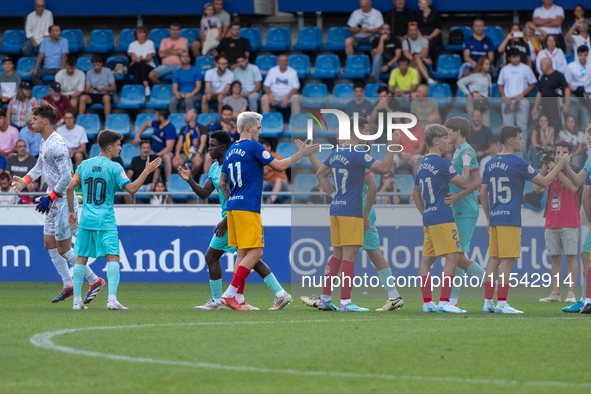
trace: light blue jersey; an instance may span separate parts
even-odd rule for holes
[[[222,218],[226,218],[227,214],[227,203],[219,187],[219,183],[221,171],[221,167],[216,160],[212,165],[208,174],[208,178],[212,181],[214,186],[217,191],[220,203],[222,210]]]
[[[477,197],[478,192],[474,190],[474,192],[452,205],[452,209],[454,218],[475,217],[479,217],[479,207]],[[452,161],[454,168],[459,175],[463,172],[463,166],[462,155],[467,151],[472,157],[469,167],[470,175],[474,171],[479,171],[479,165],[476,157],[476,153],[472,147],[468,143],[464,143],[455,150]],[[463,190],[452,184],[450,184],[450,193],[458,194]],[[471,175],[468,181],[472,181]]]

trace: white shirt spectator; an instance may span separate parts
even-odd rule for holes
[[[564,74],[567,82],[571,86],[576,89],[581,86],[585,87],[587,92],[591,92],[591,62],[587,62],[583,73],[583,67],[578,60],[576,60],[568,65]]]
[[[264,86],[269,87],[272,94],[276,97],[285,97],[290,93],[292,89],[300,89],[300,82],[297,73],[293,68],[288,66],[286,71],[282,73],[279,66],[275,66],[270,69],[264,82]]]
[[[570,133],[565,130],[561,130],[559,133],[559,137],[564,140],[567,140],[572,143],[575,148],[579,142],[583,147],[583,151],[585,151],[588,157],[590,152],[588,143],[586,139],[586,135],[587,134],[582,131],[578,131],[577,136],[575,137]]]
[[[541,62],[544,58],[549,57],[552,59],[553,69],[560,72],[564,74],[566,72],[567,64],[566,58],[563,51],[559,48],[555,48],[551,55],[547,49],[542,50],[537,54],[536,63],[536,68],[538,75],[542,76],[541,67],[540,69]]]
[[[358,9],[353,11],[348,21],[348,26],[352,27],[356,27],[360,26],[372,30],[381,27],[384,23],[383,17],[381,12],[373,8],[372,8],[369,13],[364,13],[362,9]],[[355,37],[364,38],[372,36],[373,34],[365,32],[359,32],[355,34]]]
[[[156,55],[155,45],[153,41],[148,39],[142,45],[136,40],[129,44],[129,47],[127,52],[130,57],[133,52],[137,57],[143,57],[144,59],[150,54]],[[146,63],[154,68],[156,67],[153,59],[149,62]]]
[[[9,191],[8,192],[4,192],[0,191],[0,205],[13,205],[18,204],[20,199],[18,195],[16,193],[11,187]]]
[[[211,91],[215,93],[223,92],[226,88],[226,86],[231,84],[234,80],[234,76],[232,72],[228,69],[226,69],[224,75],[220,76],[217,68],[213,68],[208,70],[205,74],[204,81],[211,83]]]
[[[36,11],[31,12],[27,17],[26,22],[26,26],[25,30],[27,39],[33,38],[36,42],[36,43],[40,45],[44,38],[49,36],[49,28],[53,23],[53,15],[51,11],[45,9],[40,17],[37,15]]]
[[[554,4],[550,9],[547,9],[542,6],[536,8],[533,13],[532,19],[537,17],[543,19],[556,19],[556,17],[564,17],[565,16],[563,8]],[[539,28],[549,34],[553,34],[558,35],[563,33],[561,27],[551,27],[539,26]]]
[[[85,81],[86,77],[84,72],[78,69],[77,68],[72,76],[68,74],[66,69],[61,69],[55,76],[55,81],[61,84],[62,94],[68,96],[73,94],[78,91],[84,92],[85,88]]]
[[[573,44],[572,42],[574,53],[577,59],[578,59],[578,55],[577,50],[580,46],[585,45],[591,52],[591,35],[589,35],[586,39],[584,38],[579,34],[574,34],[573,36],[572,34]]]
[[[412,40],[409,36],[402,42],[402,50],[409,50],[412,56],[422,53],[423,48],[429,48],[429,41],[423,37],[418,36],[416,40]]]
[[[77,149],[84,143],[88,143],[88,139],[84,127],[77,125],[70,131],[64,124],[56,129],[56,132],[62,137],[70,151]]]
[[[511,64],[508,64],[501,69],[497,84],[504,87],[504,92],[507,97],[513,98],[525,92],[530,84],[536,84],[537,80],[531,68],[521,62],[519,65],[515,66]]]

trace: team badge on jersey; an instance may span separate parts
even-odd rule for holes
[[[262,154],[263,158],[268,159],[272,156],[270,154],[269,152],[265,150]]]
[[[125,172],[125,171],[124,169],[121,173],[121,176],[126,179],[128,179],[128,177]]]
[[[371,155],[367,154],[365,154],[364,159],[366,162],[370,162],[373,159]]]
[[[456,171],[454,167],[452,166],[454,165],[450,165],[449,170],[450,173],[452,174],[456,173]]]
[[[46,161],[47,157],[47,152],[44,152],[44,158]]]
[[[532,174],[536,171],[535,170],[530,164],[528,167],[528,171],[531,175]]]

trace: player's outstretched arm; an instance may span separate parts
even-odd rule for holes
[[[421,215],[423,215],[424,209],[424,202],[422,198],[422,195],[421,190],[419,185],[414,185],[413,191],[412,194],[415,205],[419,211]]]
[[[591,225],[591,186],[589,185],[585,185],[583,189],[582,200],[582,205],[586,216],[589,224],[590,223]]]
[[[363,214],[364,224],[364,230],[367,231],[371,229],[369,218],[369,215],[372,208],[376,199],[378,189],[375,177],[373,173],[370,172],[365,175],[364,179],[367,186],[368,186],[365,205]]]
[[[226,201],[228,201],[230,197],[231,193],[231,191],[228,184],[228,174],[222,171],[220,174],[219,187]]]
[[[542,176],[538,173],[531,181],[535,184],[544,188],[548,187],[557,176],[559,172],[567,166],[568,166],[569,156],[557,156],[557,163],[553,169],[546,176]]]
[[[306,140],[304,144],[300,149],[298,153],[297,151],[293,156],[279,160],[276,159],[268,164],[273,170],[281,172],[285,170],[290,167],[302,158],[313,155],[314,153],[318,152],[319,148],[319,144],[312,144],[312,140]]]
[[[394,157],[394,152],[388,149],[384,158],[381,162],[376,160],[371,166],[370,170],[380,174],[387,174],[389,171],[392,165]],[[392,133],[391,139],[388,140],[389,145],[394,144],[398,144],[400,137],[400,133],[398,130],[394,130]]]
[[[331,168],[323,164],[322,164],[319,169],[316,173],[316,176],[322,188],[327,194],[333,198],[335,197],[336,193],[333,187],[330,182]]]
[[[69,214],[68,215],[68,223],[71,228],[75,230],[78,226],[78,218],[74,208],[74,201],[77,197],[75,195],[75,190],[80,184],[80,177],[78,173],[75,173],[72,179],[67,187],[66,192],[68,207]]]
[[[191,175],[191,171],[186,163],[185,167],[179,166],[177,170],[181,178],[188,182],[192,189],[199,198],[204,199],[208,198],[211,194],[215,188],[211,179],[208,178],[203,187],[202,187],[195,182]]]
[[[469,168],[472,157],[467,151],[462,155],[463,167],[463,171],[461,176],[457,175],[449,181],[456,186],[464,191],[466,190],[470,182],[470,172]]]
[[[573,169],[569,166],[566,166],[566,170],[568,177],[576,187],[579,187],[583,185],[588,174],[586,170],[582,169],[579,173],[575,173]]]
[[[314,155],[310,155],[309,158],[315,172],[317,172],[320,167],[321,163],[318,161]],[[298,139],[296,139],[295,142],[296,147],[301,150],[304,147],[305,143],[305,142]]]
[[[134,195],[140,188],[144,183],[148,175],[153,172],[161,165],[162,159],[158,157],[154,161],[150,162],[149,156],[146,160],[146,166],[140,175],[134,182],[126,184],[124,188],[129,194]]]

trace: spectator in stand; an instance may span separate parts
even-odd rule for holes
[[[209,103],[218,102],[218,112],[221,113],[221,104],[230,91],[230,87],[234,79],[234,75],[228,68],[228,61],[226,55],[218,55],[215,59],[215,63],[216,67],[210,69],[206,72],[204,77],[205,85],[205,92],[202,98],[201,109],[202,113],[209,113]]]
[[[2,66],[4,70],[4,73],[0,74],[0,106],[7,104],[10,100],[16,96],[19,85],[20,87],[21,80],[20,76],[16,73],[13,60],[10,56],[5,56],[2,61]]]
[[[410,60],[410,65],[416,69],[425,79],[428,84],[434,84],[437,82],[430,78],[428,71],[427,66],[433,64],[432,60],[428,58],[429,54],[429,41],[423,37],[420,36],[418,26],[416,22],[410,22],[408,26],[408,36],[402,43],[402,55]]]
[[[408,130],[415,136],[416,140],[413,140],[408,137],[406,133],[401,133],[399,144],[403,146],[402,152],[394,155],[394,163],[396,164],[396,168],[408,167],[412,167],[413,176],[416,176],[416,172],[421,160],[414,160],[425,153],[425,143],[426,145],[423,128],[416,126]],[[406,120],[410,122],[410,118]]]
[[[86,112],[87,105],[96,104],[102,104],[104,107],[104,111],[105,119],[111,113],[112,99],[112,92],[116,92],[116,86],[114,77],[111,70],[107,67],[103,67],[103,61],[101,55],[92,55],[92,63],[93,69],[87,72],[86,77],[85,94],[80,98],[79,112],[84,115]]]
[[[574,18],[571,22],[570,21],[569,28],[573,26],[578,20],[583,19],[584,19],[585,15],[585,11],[584,7],[580,4],[576,4],[573,10],[573,14]]]
[[[348,22],[348,26],[352,36],[345,39],[345,50],[346,56],[353,55],[355,48],[359,45],[365,46],[370,45],[371,39],[375,37],[380,32],[380,28],[384,23],[383,17],[381,12],[373,8],[371,0],[359,0],[360,9],[355,10],[350,16]]]
[[[61,86],[59,82],[52,81],[50,85],[49,95],[43,97],[42,99],[50,104],[56,108],[57,115],[56,119],[54,123],[54,127],[58,127],[64,124],[63,116],[66,110],[72,110],[69,98],[62,94]]]
[[[370,75],[370,81],[375,82],[379,79],[381,73],[389,73],[397,66],[397,62],[401,55],[401,44],[398,38],[391,33],[390,25],[384,23],[381,28],[379,38],[374,38],[371,42],[371,53],[373,57],[372,69]]]
[[[208,138],[206,133],[200,134],[199,128],[197,124],[197,110],[193,108],[187,110],[184,117],[186,124],[181,130],[175,146],[175,155],[172,161],[173,168],[178,168],[190,162],[192,163],[191,174],[195,178],[203,165],[204,153]]]
[[[412,11],[405,6],[405,0],[393,0],[394,7],[384,16],[384,20],[388,22],[393,29],[393,34],[402,42],[406,37],[408,30],[408,22],[417,22],[417,15]]]
[[[152,195],[150,198],[150,204],[153,205],[169,205],[173,204],[172,196],[171,195],[165,196],[167,195]],[[157,192],[166,192],[167,188],[164,182],[162,181],[158,181],[155,186],[154,191]]]
[[[26,142],[27,148],[27,152],[33,156],[38,157],[39,153],[40,145],[42,138],[40,133],[35,133],[30,126],[32,122],[33,118],[32,112],[28,112],[25,117],[27,125],[20,130],[19,135],[20,139]]]
[[[85,90],[85,76],[84,72],[76,68],[76,56],[71,54],[67,57],[65,69],[59,71],[55,76],[55,82],[60,84],[63,94],[69,97],[71,107],[76,111],[78,110],[79,101]]]
[[[539,76],[544,72],[541,69],[541,64],[542,60],[546,58],[551,58],[552,62],[553,69],[563,73],[566,71],[567,63],[563,50],[557,47],[557,41],[556,36],[549,34],[544,41],[544,49],[539,52],[536,59],[536,70]]]
[[[28,184],[27,185],[27,192],[30,193],[40,193],[44,191],[38,188],[39,184],[38,180],[33,180]],[[36,204],[35,199],[39,197],[25,195],[21,191],[20,196],[20,204],[26,204],[24,205],[32,204]]]
[[[331,204],[332,200],[332,198],[326,194],[324,190],[321,185],[318,185],[310,190],[311,192],[315,192],[324,193],[321,195],[310,195],[308,199],[307,204],[315,204],[319,205],[324,204]]]
[[[49,28],[53,23],[53,17],[52,12],[46,9],[45,0],[35,0],[35,11],[30,13],[27,17],[25,29],[26,35],[26,40],[23,46],[22,50],[24,57],[35,57],[33,50],[35,48],[39,48],[44,38],[49,35]]]
[[[172,113],[178,113],[178,104],[183,104],[186,109],[193,109],[195,106],[202,98],[200,92],[202,83],[200,71],[195,67],[191,65],[191,59],[189,53],[186,51],[180,55],[181,63],[181,68],[175,71],[172,78],[173,81],[172,86],[173,96],[169,104],[169,111]]]
[[[277,61],[278,65],[271,68],[268,73],[263,85],[265,93],[261,99],[261,108],[262,112],[271,112],[269,107],[279,105],[283,108],[287,108],[291,103],[291,113],[300,113],[300,96],[296,94],[300,88],[300,82],[297,73],[293,68],[289,67],[289,57],[285,54],[280,54]]]
[[[422,128],[429,124],[427,119],[430,115],[435,113],[439,114],[439,107],[437,102],[429,97],[430,90],[428,86],[423,84],[417,88],[417,96],[411,103],[410,109],[412,114],[414,114],[417,118],[418,125]]]
[[[154,57],[156,53],[154,42],[148,38],[148,29],[144,26],[139,26],[134,32],[134,36],[135,40],[131,43],[129,45],[127,53],[131,59],[131,63],[129,67],[129,75],[134,75],[134,83],[136,84],[141,82],[145,89],[145,96],[148,97],[151,95],[151,91],[149,82],[150,80],[149,76],[151,71],[155,69]]]
[[[459,79],[463,77],[476,67],[478,59],[483,56],[488,58],[491,61],[491,73],[495,73],[492,64],[494,62],[495,48],[492,39],[484,35],[485,24],[482,18],[476,18],[473,23],[472,29],[473,31],[473,35],[465,38],[463,53],[463,58],[464,62],[460,68],[459,73]]]
[[[490,72],[491,62],[487,57],[481,56],[478,61],[474,70],[466,76],[457,81],[457,86],[468,98],[466,104],[466,109],[470,117],[475,108],[479,109],[482,115],[482,121],[486,126],[490,126],[490,112],[489,108],[490,104],[489,99],[492,92],[492,82]]]
[[[169,121],[170,111],[167,109],[158,109],[155,115],[155,120],[153,121],[148,120],[140,127],[133,140],[133,145],[136,146],[141,142],[141,134],[149,127],[153,127],[152,144],[152,151],[161,158],[164,165],[166,182],[169,181],[172,170],[172,161],[175,144],[177,137],[175,126]]]
[[[499,139],[497,138],[492,138],[488,143],[488,154],[480,160],[480,172],[483,173],[486,167],[486,165],[494,156],[502,151],[502,146]]]
[[[18,130],[14,127],[9,125],[5,111],[2,109],[0,109],[0,170],[4,171],[6,167],[7,159],[12,156],[14,156],[16,151],[15,147],[16,143],[19,139],[19,134]]]
[[[62,137],[70,153],[70,157],[74,165],[76,169],[80,163],[87,158],[86,147],[89,141],[84,127],[76,124],[76,119],[74,111],[69,109],[64,112],[65,125],[57,128],[56,132]]]
[[[530,21],[525,24],[524,35],[524,40],[528,45],[530,49],[530,56],[532,63],[532,69],[534,63],[537,59],[537,54],[543,49],[542,44],[547,37],[547,33],[543,30],[539,29],[533,22]],[[536,38],[536,33],[540,35]]]
[[[396,97],[416,97],[416,92],[419,82],[419,76],[415,68],[410,67],[410,60],[403,55],[398,62],[398,67],[392,71],[388,82],[390,93]]]
[[[421,34],[429,43],[429,55],[434,62],[437,58],[438,53],[437,48],[443,46],[443,42],[441,30],[441,24],[439,12],[432,7],[432,0],[419,0],[418,3],[419,11],[417,12],[418,26]]]
[[[503,125],[516,125],[523,130],[527,130],[529,119],[529,110],[530,104],[526,97],[536,86],[537,80],[531,68],[526,65],[521,63],[520,51],[516,48],[511,48],[506,51],[510,63],[501,69],[498,80],[498,89],[500,94],[503,99],[502,108],[502,119]]]
[[[555,133],[555,129],[550,124],[547,116],[543,114],[534,122],[534,127],[531,134],[531,146],[529,152],[529,163],[535,168],[539,168],[541,165],[541,156],[538,152],[537,148],[540,147],[550,148],[554,145]]]
[[[373,107],[371,103],[365,98],[365,83],[361,80],[356,80],[354,83],[354,89],[353,91],[355,98],[348,103],[346,109],[346,113],[349,117],[354,116],[354,113],[358,113],[359,116],[366,118],[372,113]]]
[[[32,96],[32,88],[29,82],[22,81],[16,96],[10,101],[6,114],[9,123],[20,129],[28,124],[25,118],[27,113],[31,112],[33,108],[39,104],[38,100]]]
[[[224,4],[223,0],[214,0],[213,3],[215,12],[213,16],[218,18],[221,22],[221,29],[222,27],[221,38],[228,36],[228,31],[230,27],[231,21],[231,17],[229,13],[222,8]],[[198,39],[191,42],[191,52],[194,58],[196,58],[201,55],[201,51],[202,43]]]
[[[231,85],[230,90],[231,95],[224,98],[222,103],[231,107],[233,111],[233,118],[237,118],[239,114],[247,110],[248,102],[241,94],[242,86],[240,82],[235,80]]]
[[[127,171],[127,177],[133,182],[137,179],[144,170],[146,166],[146,161],[149,156],[150,162],[158,158],[158,156],[151,153],[151,142],[148,140],[142,140],[140,143],[140,156],[134,157]],[[159,179],[161,170],[158,167],[154,172],[149,174],[146,178],[143,184],[139,189],[138,192],[151,192],[155,190],[156,183]],[[124,197],[126,204],[133,204],[135,198],[131,195],[126,193]]]
[[[541,104],[542,111],[548,118],[551,126],[558,132],[562,127],[562,113],[568,113],[570,104],[570,90],[563,74],[557,71],[552,68],[552,62],[548,57],[542,60],[541,68],[543,73],[540,77],[539,88],[532,111],[532,116],[535,118],[538,114],[538,110]]]
[[[570,28],[565,37],[565,41],[573,45],[573,51],[578,57],[578,48],[582,46],[586,46],[587,48],[591,48],[591,41],[589,33],[590,28],[589,24],[585,23],[585,19],[580,19]],[[578,35],[573,33],[578,32]]]
[[[389,172],[381,177],[380,184],[378,191],[380,193],[395,193],[401,191],[397,187],[397,182],[395,176],[395,164],[393,163],[391,167]],[[376,204],[392,204],[396,205],[400,204],[400,195],[387,195],[385,196],[378,196],[376,199]]]
[[[510,27],[512,28],[498,48],[498,51],[500,54],[504,54],[507,48],[513,47],[519,49],[521,56],[521,62],[532,68],[532,63],[530,53],[530,46],[525,42],[521,28],[520,24],[515,23]],[[502,67],[507,64],[507,60],[506,56],[503,56],[503,61],[500,67]]]
[[[570,108],[569,112],[579,118],[583,126],[588,125],[591,121],[590,113],[591,111],[591,102],[587,99],[591,93],[591,66],[588,62],[589,48],[583,44],[577,50],[578,59],[568,64],[565,74],[565,78],[569,86],[572,95]]]
[[[0,172],[0,205],[14,205],[19,203],[19,197],[11,186],[11,179],[9,175],[5,172]]]
[[[223,105],[221,111],[221,116],[219,120],[214,123],[211,128],[211,133],[218,131],[224,131],[230,134],[231,140],[231,145],[239,139],[240,135],[237,130],[237,126],[235,121],[233,119],[233,112],[232,107],[227,105]]]
[[[580,167],[584,165],[586,157],[588,156],[588,151],[589,145],[586,139],[585,133],[580,130],[577,125],[577,119],[572,115],[567,115],[563,129],[559,132],[558,136],[560,141],[567,141],[572,144],[573,149],[571,154],[572,156],[571,161],[575,166]]]
[[[263,192],[273,191],[274,192],[288,192],[289,188],[288,179],[285,171],[281,171],[281,172],[273,170],[270,166],[265,166],[264,169]],[[260,142],[270,154],[278,160],[282,160],[283,159],[282,155],[272,150],[272,146],[269,140],[265,139],[260,139]],[[272,204],[276,203],[279,196],[274,194],[264,200],[266,204]]]
[[[376,125],[378,128],[380,114],[383,113],[382,117],[384,126],[387,121],[386,114],[392,112],[400,112],[400,106],[397,99],[393,99],[391,95],[387,86],[380,86],[377,91],[378,95],[378,100],[372,110],[370,114],[367,118],[370,125],[370,131],[373,127],[371,126]],[[353,116],[353,114],[347,112],[348,116]]]
[[[565,16],[563,8],[554,4],[554,0],[542,0],[543,5],[535,9],[532,16],[532,22],[538,27],[549,35],[555,35],[558,41],[557,46],[563,50],[565,49],[565,41],[561,27]]]
[[[69,52],[69,47],[68,40],[62,37],[61,36],[61,28],[57,25],[53,25],[49,27],[49,37],[44,38],[40,46],[35,66],[29,73],[29,74],[34,85],[42,85],[43,81],[42,80],[43,76],[55,75],[61,70],[65,68],[67,55]],[[43,67],[39,68],[42,63]]]
[[[225,38],[222,38],[218,47],[217,48],[217,53],[224,54],[227,58],[229,63],[230,69],[234,70],[238,66],[237,59],[240,55],[244,55],[246,59],[248,59],[252,50],[249,40],[240,36],[241,28],[239,22],[235,21],[231,23],[230,36]]]
[[[490,127],[484,125],[482,113],[479,109],[474,109],[471,114],[471,132],[467,139],[468,144],[474,145],[478,161],[490,153],[488,149],[490,140],[494,139],[493,133]]]
[[[158,54],[161,59],[161,65],[157,67],[149,73],[149,78],[152,84],[162,84],[160,79],[167,75],[172,74],[181,67],[180,55],[188,49],[188,41],[185,37],[180,37],[180,33],[181,29],[180,24],[175,22],[171,24],[169,31],[170,37],[162,39],[158,53]]]
[[[209,2],[204,4],[203,15],[200,24],[200,38],[202,45],[201,55],[205,55],[217,48],[221,40],[222,26],[221,22],[218,18],[214,16],[214,8],[213,3]]]
[[[19,139],[15,145],[15,149],[17,154],[8,158],[6,166],[6,171],[12,176],[24,177],[35,165],[37,160],[34,156],[30,155],[27,151],[27,145],[25,141]]]
[[[427,119],[427,124],[434,124],[443,125],[443,122],[441,117],[439,113],[434,113],[430,115],[429,115]]]
[[[260,93],[262,82],[262,76],[259,67],[248,62],[248,57],[244,54],[239,54],[236,59],[238,67],[234,68],[234,79],[240,82],[242,87],[241,96],[248,100],[249,109],[248,110],[256,113],[258,109],[258,101],[261,97]]]

